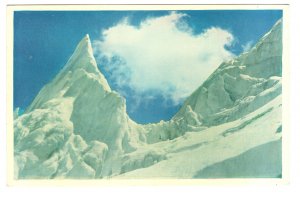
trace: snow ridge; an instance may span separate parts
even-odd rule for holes
[[[282,22],[278,21],[270,31],[249,51],[230,61],[221,64],[217,70],[187,99],[179,112],[175,115],[174,120],[181,118],[185,113],[187,107],[191,107],[192,110],[203,118],[203,124],[208,126],[219,124],[237,119],[257,109],[276,97],[281,94],[282,52]]]

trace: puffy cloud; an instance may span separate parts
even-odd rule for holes
[[[230,45],[234,39],[233,35],[227,31],[217,27],[211,27],[198,34],[193,33],[193,29],[188,24],[185,20],[186,15],[182,13],[172,12],[168,15],[154,18],[148,18],[141,22],[139,26],[131,25],[129,21],[125,19],[116,25],[107,29],[102,32],[102,38],[93,42],[94,52],[98,60],[102,61],[105,67],[111,74],[111,78],[121,89],[122,87],[131,88],[137,95],[156,94],[161,94],[164,98],[173,100],[175,104],[188,96],[207,79],[207,78],[223,61],[227,60],[234,55],[224,47]]]

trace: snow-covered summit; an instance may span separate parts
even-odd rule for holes
[[[32,103],[26,110],[25,112],[29,112],[35,109],[42,107],[43,104],[52,99],[56,97],[74,96],[84,92],[84,88],[88,88],[93,83],[97,83],[99,86],[99,88],[106,92],[111,92],[110,86],[108,85],[107,81],[103,75],[99,70],[93,54],[91,43],[88,35],[86,35],[79,43],[76,48],[72,55],[66,64],[63,68],[53,80],[48,84],[42,88],[42,89]]]
[[[68,70],[84,69],[88,72],[94,73],[98,72],[97,64],[96,63],[93,54],[93,52],[90,39],[88,34],[86,34],[78,44],[75,50],[65,66],[65,69]]]

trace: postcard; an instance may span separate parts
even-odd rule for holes
[[[185,184],[259,182],[269,181],[274,184],[283,183],[288,179],[288,154],[286,148],[288,144],[289,128],[287,121],[288,75],[289,63],[286,36],[288,31],[287,14],[287,5],[100,5],[38,5],[24,6],[12,5],[7,7],[8,15],[8,62],[9,106],[8,142],[9,184],[51,184],[57,182],[75,184],[79,182],[99,184],[124,183],[133,184],[137,182],[146,184],[175,183]]]

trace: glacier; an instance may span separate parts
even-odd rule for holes
[[[63,68],[51,82],[44,86],[22,115],[18,115],[18,108],[14,114],[14,179],[88,179],[111,178],[119,179],[136,178],[230,178],[234,177],[255,178],[262,177],[269,178],[282,176],[281,152],[282,124],[282,23],[280,19],[268,33],[263,36],[253,48],[230,61],[222,63],[215,72],[186,99],[181,108],[170,121],[141,125],[133,121],[126,113],[126,100],[117,92],[112,90],[104,76],[100,71],[94,57],[90,39],[88,34],[80,41],[73,54]]]

